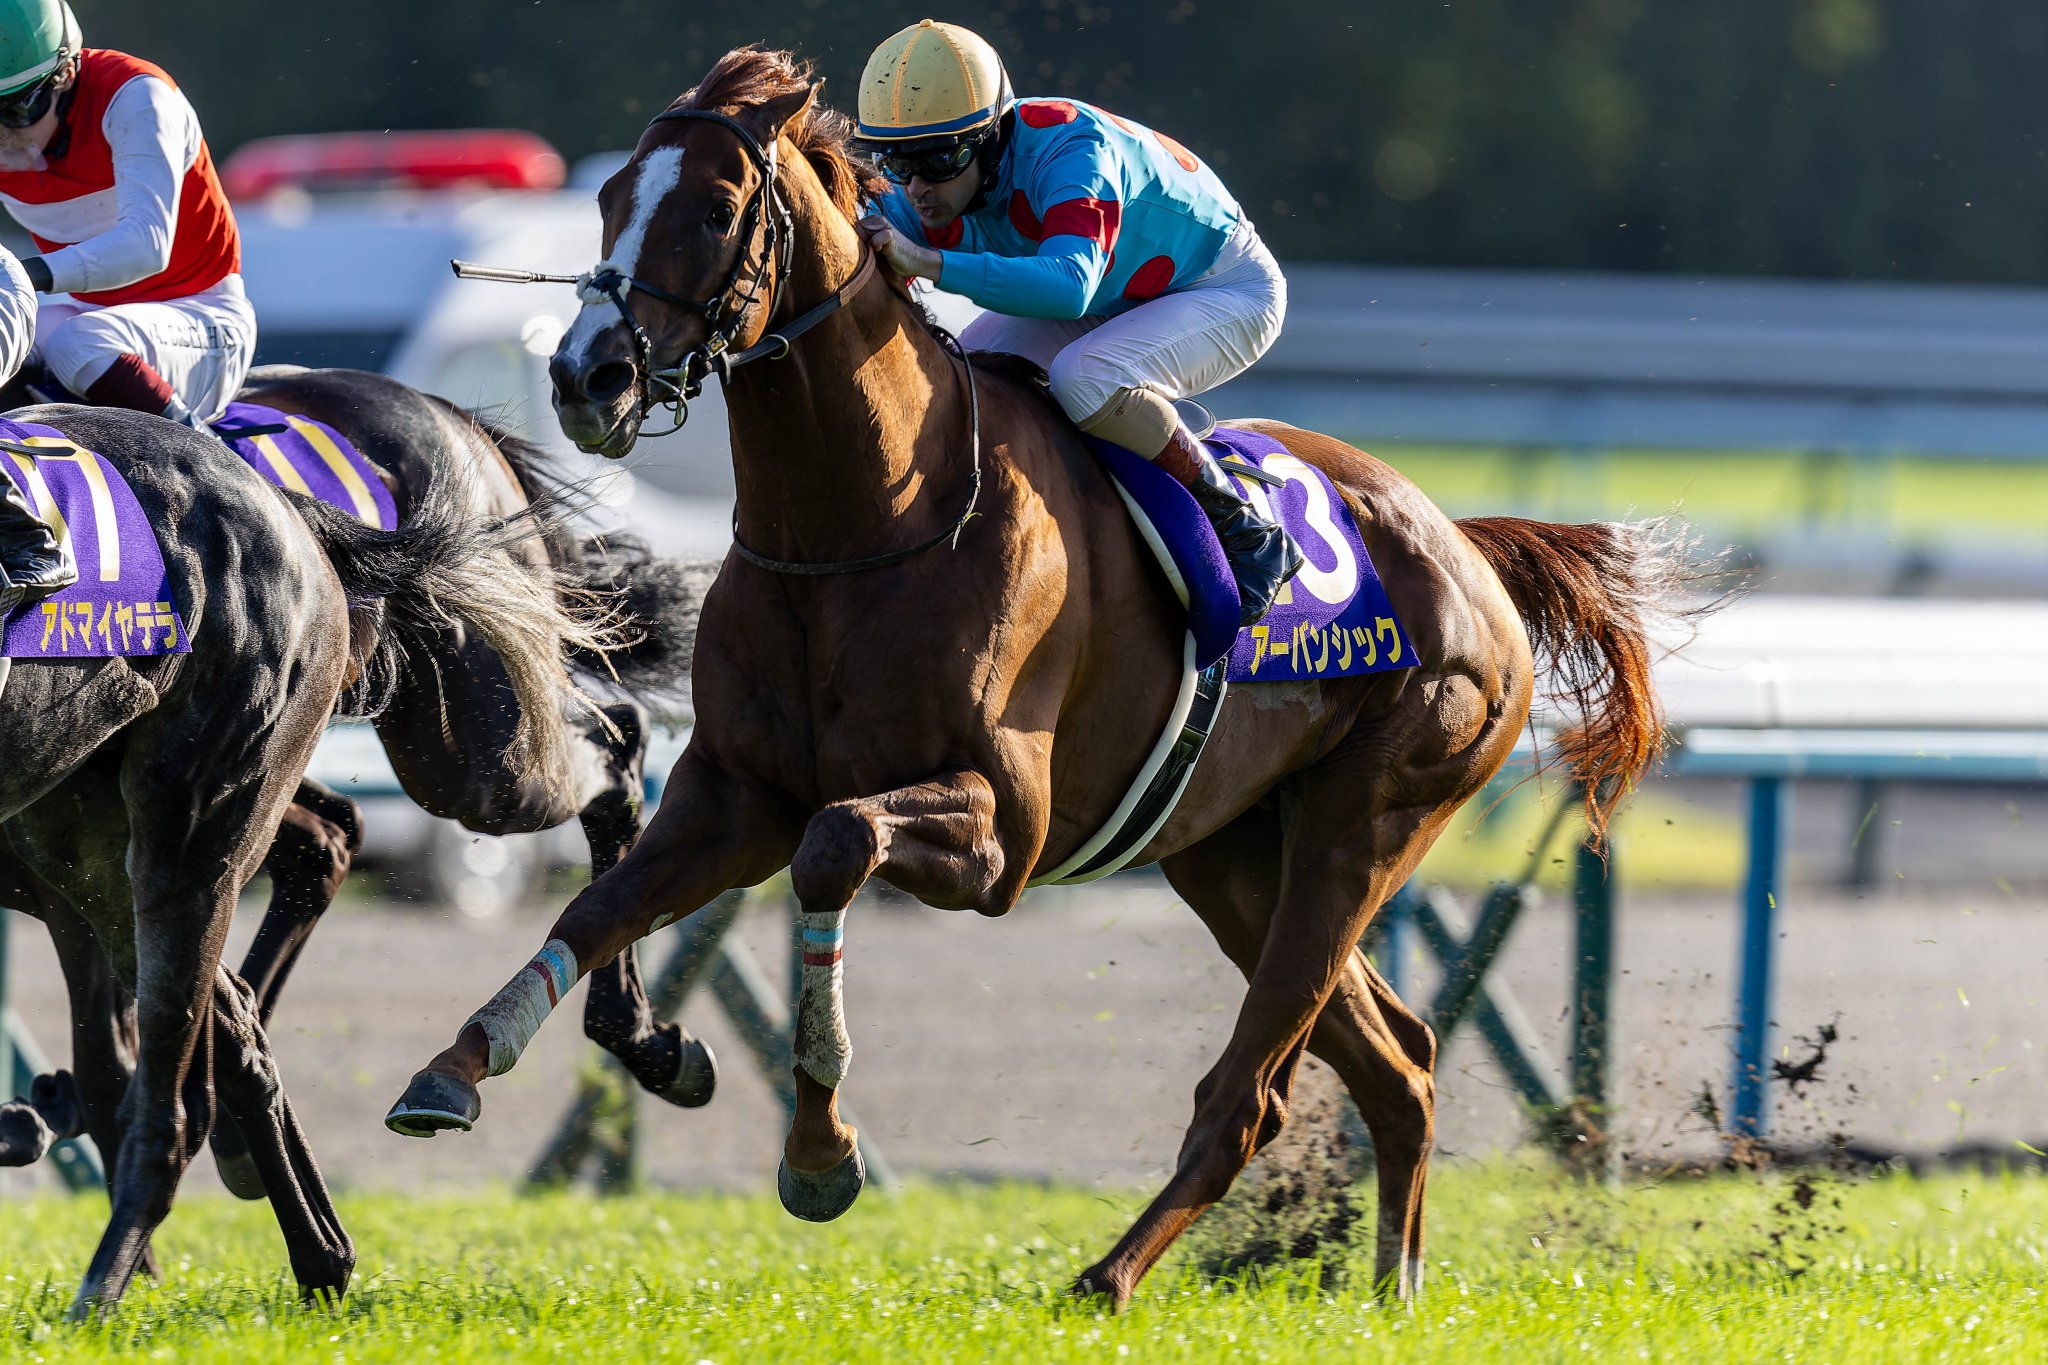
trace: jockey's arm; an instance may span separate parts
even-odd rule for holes
[[[137,76],[122,87],[110,102],[102,124],[113,154],[117,222],[102,233],[43,256],[50,276],[49,292],[67,293],[119,288],[164,271],[170,261],[182,180],[199,156],[203,138],[198,117],[187,99],[168,83],[151,76]]]
[[[1069,320],[1083,316],[1108,270],[1120,226],[1124,196],[1119,164],[1114,151],[1097,136],[1078,134],[1049,149],[1022,175],[1024,205],[1010,208],[1013,223],[1024,206],[1038,221],[1038,250],[1032,257],[1013,257],[977,252],[941,251],[940,288],[964,295],[983,307],[1005,315]]]
[[[38,306],[28,274],[12,253],[0,247],[0,385],[11,379],[27,360],[34,342]]]
[[[962,295],[984,308],[1004,315],[1053,319],[1073,319],[1083,316],[1107,268],[1108,254],[1099,241],[1078,229],[1044,237],[1035,256],[1015,258],[980,252],[941,251],[939,288]],[[1056,216],[1069,205],[1056,203],[1045,216],[1048,233],[1053,232]]]

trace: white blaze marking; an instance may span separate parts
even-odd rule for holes
[[[641,159],[634,184],[632,215],[606,262],[628,277],[638,273],[639,262],[654,215],[679,182],[684,148],[666,145],[651,152]],[[616,305],[608,298],[598,302],[586,302],[569,328],[565,343],[567,357],[574,362],[585,358],[598,335],[621,320]]]

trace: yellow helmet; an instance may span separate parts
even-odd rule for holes
[[[871,146],[953,139],[992,127],[1011,102],[1011,87],[999,56],[988,42],[964,27],[926,19],[893,35],[873,52],[862,74],[858,98],[858,139]]]

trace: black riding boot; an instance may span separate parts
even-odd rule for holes
[[[61,590],[77,582],[77,567],[68,546],[59,541],[50,527],[41,520],[11,478],[0,476],[0,617],[10,613],[24,601]]]
[[[1280,525],[1263,517],[1254,505],[1243,497],[1220,466],[1185,428],[1178,428],[1159,462],[1178,464],[1192,459],[1197,477],[1187,486],[1216,530],[1241,596],[1241,626],[1252,626],[1266,615],[1281,587],[1299,571],[1305,561],[1299,547]]]

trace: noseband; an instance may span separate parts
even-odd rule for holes
[[[576,279],[579,296],[586,304],[610,299],[633,337],[637,366],[644,379],[639,416],[643,421],[657,407],[668,407],[676,418],[669,431],[648,433],[659,437],[680,428],[687,420],[687,401],[700,395],[705,375],[716,372],[723,381],[737,363],[787,354],[790,333],[767,336],[755,347],[732,351],[734,335],[750,306],[761,301],[760,287],[772,259],[777,269],[767,302],[772,316],[776,290],[788,269],[794,236],[791,214],[780,188],[775,144],[764,147],[751,131],[731,116],[708,110],[669,109],[655,116],[649,126],[670,121],[695,120],[719,124],[732,132],[760,175],[760,183],[743,208],[737,226],[741,247],[720,289],[707,300],[685,298],[605,264]],[[710,330],[706,340],[670,369],[656,366],[652,345],[626,298],[629,291],[637,291],[704,318]],[[803,330],[839,307],[873,268],[866,259],[862,268],[814,319],[808,313],[791,332]],[[764,231],[758,259],[748,250],[758,226]],[[742,286],[742,278],[757,260],[750,285]]]

